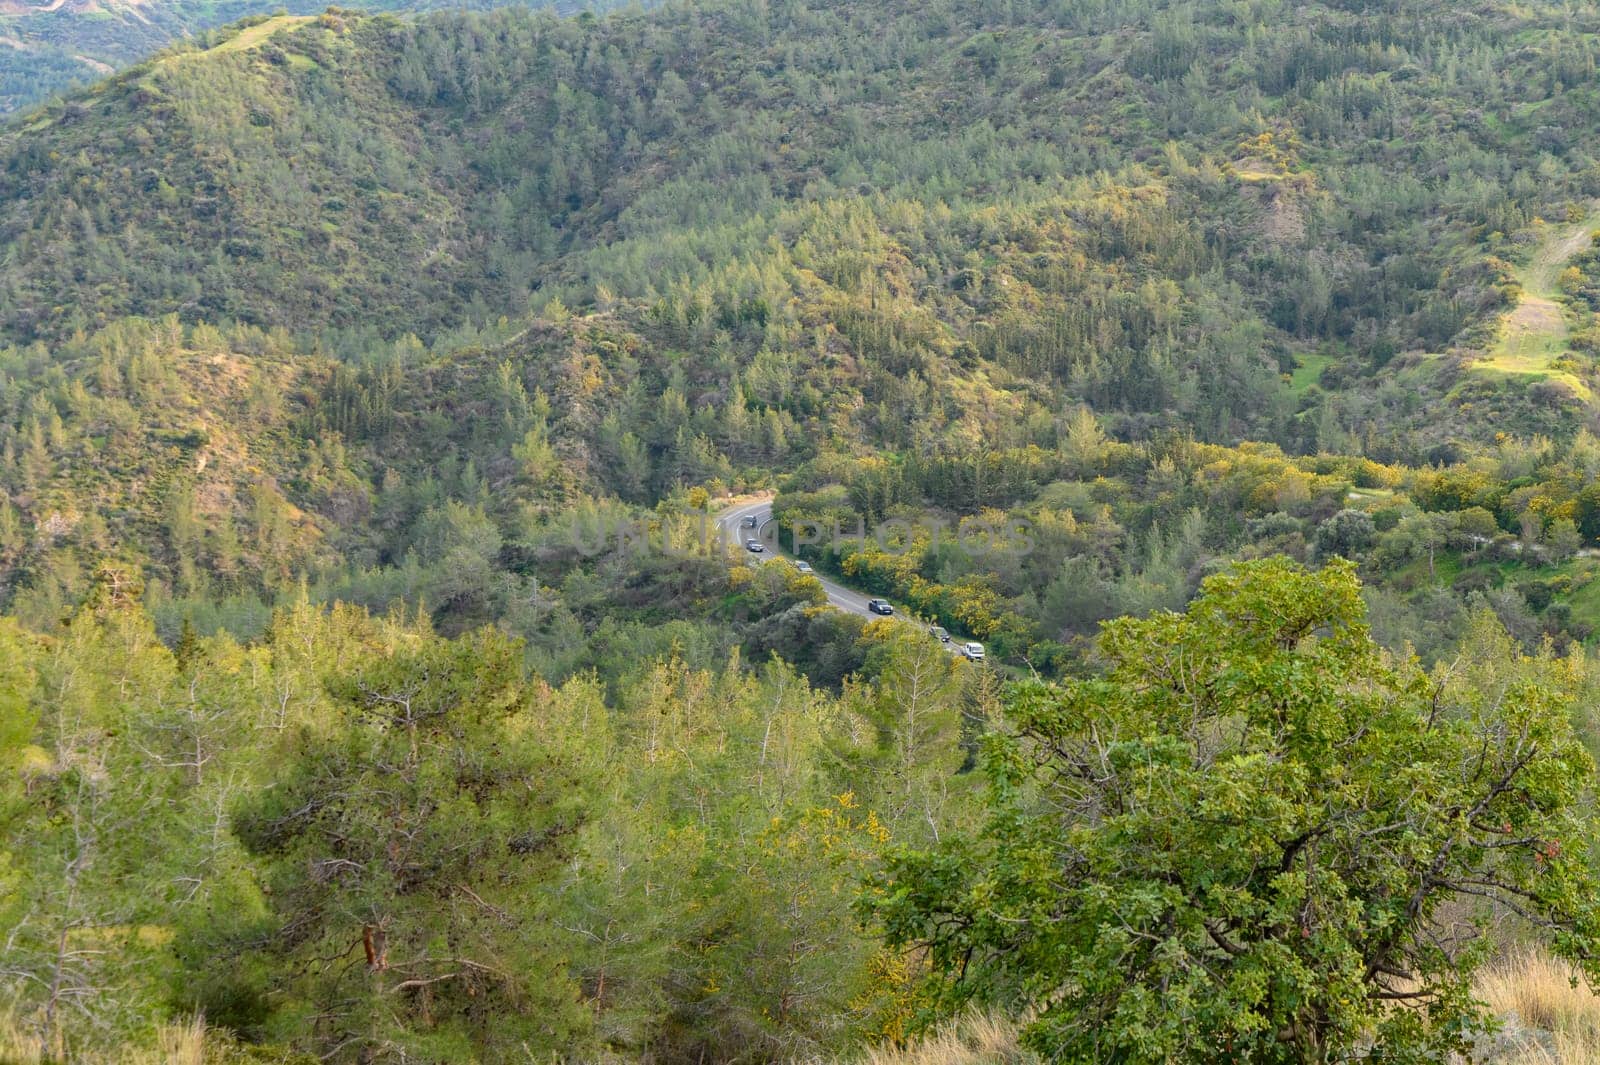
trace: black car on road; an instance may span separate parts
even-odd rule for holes
[[[868,601],[867,606],[868,610],[876,614],[887,616],[894,615],[894,608],[890,603],[883,599],[875,598]]]

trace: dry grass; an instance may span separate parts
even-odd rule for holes
[[[208,1053],[207,1033],[203,1021],[198,1017],[157,1028],[155,1048],[122,1048],[111,1054],[98,1055],[68,1054],[64,1046],[48,1047],[39,1036],[17,1021],[13,1014],[0,1015],[0,1063],[7,1065],[39,1065],[70,1060],[77,1065],[205,1065],[209,1061],[221,1060],[225,1055]]]
[[[44,1059],[44,1049],[42,1041],[28,1032],[17,1020],[13,1013],[8,1012],[0,1016],[0,1061],[12,1065],[35,1065]]]
[[[1485,971],[1476,982],[1477,993],[1504,1021],[1505,1029],[1496,1039],[1490,1059],[1502,1065],[1575,1065],[1600,1062],[1600,998],[1579,977],[1573,987],[1574,971],[1566,964],[1540,951],[1525,948]]]
[[[163,1026],[158,1032],[158,1059],[165,1065],[205,1065],[207,1058],[206,1028],[202,1019],[197,1016],[186,1023]]]
[[[1580,979],[1573,986],[1574,969],[1540,950],[1530,948],[1513,952],[1481,973],[1475,984],[1476,993],[1504,1022],[1503,1030],[1482,1046],[1475,1060],[1501,1065],[1600,1065],[1600,998]],[[905,1049],[879,1048],[854,1061],[851,1065],[1033,1065],[1037,1058],[1018,1047],[1016,1023],[992,1016],[970,1016],[948,1024]]]
[[[944,1024],[932,1033],[903,1048],[879,1047],[852,1061],[851,1065],[1033,1065],[1038,1058],[1018,1047],[1016,1023],[994,1016],[972,1015]]]
[[[1535,949],[1523,949],[1483,971],[1476,983],[1476,992],[1504,1022],[1504,1030],[1482,1049],[1482,1060],[1502,1065],[1600,1065],[1600,997],[1588,988],[1569,965]],[[876,1047],[860,1057],[832,1065],[1037,1065],[1039,1059],[1017,1045],[1018,1025],[1002,1017],[975,1014],[948,1022],[907,1047]],[[203,1020],[198,1017],[158,1028],[154,1049],[119,1051],[114,1058],[74,1058],[87,1065],[204,1065],[229,1058],[225,1044],[209,1045]],[[0,1063],[7,1065],[41,1065],[64,1058],[60,1051],[53,1055],[11,1015],[0,1014]]]

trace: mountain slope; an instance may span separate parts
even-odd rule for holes
[[[1371,832],[1334,842],[1351,885],[1310,908],[1277,854],[1360,788],[1330,760],[1355,750],[1379,793],[1409,751],[1417,774],[1351,816],[1449,835],[1427,795],[1489,813],[1445,889],[1488,883],[1583,938],[1586,759],[1565,718],[1592,739],[1594,678],[1578,645],[1600,634],[1599,247],[1578,222],[1599,193],[1594,5],[1246,0],[705,0],[610,16],[281,14],[237,24],[0,127],[0,764],[0,904],[11,949],[0,971],[0,1058],[117,1062],[177,1042],[216,1061],[449,1062],[545,1057],[644,1063],[833,1060],[904,1042],[960,992],[939,975],[951,963],[1026,1017],[1072,999],[1057,961],[1076,950],[1106,962],[1080,1046],[1206,1060],[1248,1041],[1269,1056],[1393,1053],[1451,1012],[1411,1014],[1367,956],[1417,958],[1427,981],[1456,971],[1426,915],[1463,912],[1445,897],[1386,917],[1420,846],[1374,881]],[[1153,881],[1114,824],[1097,844],[1108,878],[1077,869],[1081,825],[1030,820],[1079,749],[1186,788],[1168,812],[1223,811]],[[724,543],[714,521],[760,498],[783,528],[814,572]],[[1544,317],[1534,373],[1498,372],[1500,325],[1524,294]],[[1483,756],[1508,736],[1546,758],[1528,793]],[[1051,895],[1137,900],[1055,936]],[[899,611],[869,618],[832,609],[820,575]],[[1143,785],[1096,771],[1095,809]],[[930,629],[987,645],[982,664],[955,657]],[[1159,800],[1128,815],[1170,844]],[[1238,811],[1263,810],[1273,831],[1241,835]],[[1180,984],[1208,1006],[1181,1024]],[[1453,1051],[1478,1021],[1437,1032]]]
[[[6,0],[0,4],[0,116],[30,108],[53,95],[89,83],[120,68],[142,61],[166,46],[235,21],[276,12],[304,15],[320,13],[327,5],[313,0],[291,0],[287,3],[261,3],[256,0]],[[497,6],[493,1],[439,3],[397,0],[359,0],[347,6],[356,10],[423,10],[445,6],[455,9],[478,9]],[[606,2],[574,3],[557,1],[547,5],[564,13],[613,6]]]
[[[132,314],[239,320],[319,335],[347,354],[373,335],[436,338],[559,298],[575,308],[604,298],[735,305],[791,268],[812,211],[849,226],[865,220],[898,239],[805,268],[848,289],[887,284],[950,327],[952,342],[1095,403],[1151,413],[1196,407],[1181,391],[1228,380],[1221,354],[1289,372],[1301,354],[1343,359],[1343,378],[1368,376],[1397,354],[1483,347],[1511,282],[1502,270],[1532,219],[1594,194],[1594,34],[1564,7],[1300,7],[1272,30],[1248,9],[1116,7],[1094,15],[1070,5],[916,6],[885,0],[874,5],[717,5],[569,21],[517,11],[406,22],[341,13],[237,28],[210,51],[164,56],[0,135],[1,333],[17,340],[60,338]],[[1272,431],[1235,411],[1209,411],[1200,430],[1219,439]],[[1142,387],[1172,358],[1204,365],[1193,386]],[[1411,386],[1445,396],[1459,367],[1430,363]],[[1352,396],[1324,427],[1390,419]],[[970,241],[1010,247],[1018,261],[996,271]],[[1086,387],[1072,375],[1111,363],[1114,388]],[[951,242],[943,210],[965,213],[977,228]],[[1572,389],[1538,401],[1559,411],[1586,387],[1577,367]],[[901,279],[861,272],[872,259]],[[1052,219],[1051,201],[1076,205]]]
[[[1247,440],[1413,467],[1458,461],[1507,432],[1568,439],[1583,418],[1595,368],[1586,346],[1548,380],[1506,379],[1481,367],[1541,226],[1595,195],[1592,28],[1565,7],[1299,6],[1268,34],[1265,10],[1213,7],[873,3],[719,3],[571,19],[513,10],[412,20],[338,12],[251,21],[145,63],[0,133],[0,337],[8,342],[0,482],[25,528],[4,553],[8,598],[43,618],[80,591],[106,536],[42,536],[53,514],[87,513],[126,489],[95,464],[105,408],[178,433],[236,421],[231,399],[211,398],[202,351],[223,353],[256,383],[302,397],[239,435],[295,515],[289,537],[238,469],[203,523],[217,550],[173,544],[162,492],[117,501],[115,539],[166,588],[202,601],[220,592],[271,596],[298,572],[377,604],[392,586],[362,573],[430,558],[430,521],[456,528],[499,567],[523,565],[531,529],[588,498],[649,507],[699,484],[849,485],[854,511],[877,522],[889,505],[1012,506],[1072,469],[1157,484],[1177,436],[1228,446]],[[185,377],[186,409],[100,379],[101,348],[117,366],[145,357],[147,324],[171,314],[185,327],[153,348]],[[1084,407],[1114,439],[1150,449],[1131,467],[1061,461]],[[1099,501],[1145,536],[1173,530],[1177,486]],[[1262,501],[1228,503],[1211,547],[1230,551],[1277,494],[1262,487]],[[459,620],[495,615],[496,597],[463,597]],[[1502,529],[1522,528],[1526,514],[1494,502]]]

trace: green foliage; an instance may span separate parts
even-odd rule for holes
[[[176,656],[159,644],[128,577],[107,566],[87,601],[49,637],[0,621],[0,755],[7,769],[0,807],[6,834],[0,905],[10,928],[0,1002],[14,1030],[73,1060],[157,1043],[165,1024],[196,1013],[269,1055],[301,1053],[326,1060],[493,1061],[531,1049],[717,1058],[831,1053],[899,1024],[905,975],[851,919],[852,901],[889,831],[869,803],[916,800],[891,812],[910,838],[924,838],[956,817],[959,725],[947,679],[924,692],[905,721],[871,728],[861,708],[892,705],[863,678],[837,699],[777,660],[753,670],[722,648],[714,668],[695,668],[669,648],[646,660],[636,649],[609,682],[581,673],[556,688],[526,671],[521,643],[489,628],[446,640],[411,613],[375,618],[355,607],[318,608],[302,597],[280,609],[255,643],[189,633]],[[918,688],[918,647],[892,641],[873,660],[894,692]]]
[[[179,0],[133,11],[120,8],[87,10],[69,5],[38,5],[13,8],[0,18],[0,34],[13,41],[0,56],[0,115],[29,110],[54,96],[90,83],[117,68],[137,62],[166,47],[182,54],[184,38],[197,38],[203,43],[273,48],[267,41],[289,20],[266,13],[286,11],[301,16],[321,14],[328,5],[300,0],[284,3],[259,4],[251,0]],[[345,6],[357,10],[424,10],[439,6],[426,0],[400,3],[395,0],[363,0]],[[592,9],[616,6],[602,0],[591,0],[581,5],[568,3],[532,4],[569,10],[579,6]],[[490,0],[449,5],[472,9],[500,6]],[[283,53],[272,49],[267,53],[281,59]],[[213,29],[239,20],[227,29]]]
[[[1497,911],[1519,915],[1558,950],[1592,967],[1598,924],[1586,847],[1593,765],[1567,720],[1574,677],[1558,663],[1520,658],[1491,620],[1464,652],[1465,675],[1426,676],[1414,664],[1385,656],[1371,640],[1352,567],[1338,563],[1317,574],[1274,559],[1210,578],[1187,612],[1111,622],[1099,640],[1106,676],[1057,688],[1025,683],[1007,701],[1010,729],[986,741],[990,818],[979,835],[932,851],[900,853],[867,901],[892,943],[929,949],[945,993],[1035,1009],[1025,1042],[1050,1057],[1089,1061],[1338,1060],[1369,1046],[1385,1061],[1423,1061],[1464,1049],[1482,1014],[1470,997],[1470,973],[1484,955],[1483,925]]]
[[[319,1045],[420,1055],[429,1059],[502,1057],[520,1047],[571,1047],[581,1025],[576,988],[561,979],[560,957],[551,954],[545,929],[514,910],[559,866],[583,813],[578,781],[538,726],[539,707],[529,698],[515,645],[487,630],[455,642],[401,650],[333,684],[337,719],[298,737],[285,752],[294,770],[244,805],[234,824],[249,853],[271,859],[270,924],[244,933],[273,958],[271,985],[290,989],[318,1014],[311,1030]]]
[[[655,1061],[814,1060],[901,1035],[932,989],[1034,1008],[1036,1045],[1082,1060],[1318,1059],[1373,1039],[1394,1060],[1460,1045],[1478,1018],[1464,991],[1474,961],[1442,919],[1554,922],[1569,954],[1589,947],[1583,756],[1562,718],[1589,678],[1581,655],[1555,659],[1600,626],[1600,444],[1579,428],[1600,291],[1580,223],[1595,192],[1593,44],[1563,6],[1003,4],[710,1],[605,16],[281,14],[207,34],[0,130],[0,701],[0,915],[8,931],[0,1014],[61,1060],[149,1048],[198,1010],[232,1051],[328,1060],[485,1061],[550,1054]],[[710,521],[724,500],[775,488],[778,520],[842,532],[804,550],[819,570],[921,616],[872,623],[830,608],[821,584],[785,565],[730,564]],[[1469,368],[1535,272],[1566,302],[1573,342],[1540,382],[1498,382]],[[898,956],[852,921],[853,899],[899,847],[870,904],[895,941],[934,948]],[[157,5],[142,34],[227,15],[210,2]],[[988,665],[961,664],[918,621],[988,643]],[[998,686],[1023,672],[1067,681],[1014,688],[1007,728]]]
[[[1593,63],[1586,37],[1567,34],[1561,8],[1486,9],[1463,21],[1315,4],[1281,15],[1214,18],[1179,51],[1156,4],[1133,3],[1095,17],[1063,4],[978,11],[886,1],[870,5],[675,8],[581,20],[515,10],[398,21],[348,12],[250,25],[143,65],[3,135],[0,163],[10,177],[0,216],[15,245],[0,276],[9,339],[64,339],[131,314],[290,323],[347,350],[418,334],[431,342],[482,334],[533,307],[559,329],[620,306],[643,306],[687,348],[713,343],[757,376],[743,391],[778,417],[747,423],[751,452],[782,452],[807,397],[770,373],[821,352],[846,352],[870,370],[861,417],[901,441],[940,431],[979,440],[957,411],[920,416],[951,362],[982,365],[999,389],[1046,381],[1072,402],[1163,419],[1172,411],[1214,440],[1249,434],[1312,449],[1378,433],[1391,458],[1442,443],[1403,394],[1434,397],[1487,430],[1513,401],[1528,431],[1572,426],[1572,394],[1453,392],[1454,376],[1386,365],[1397,350],[1437,351],[1485,329],[1501,305],[1502,255],[1588,189],[1583,82],[1548,78],[1551,54],[1578,71]],[[1350,352],[1320,377],[1338,396],[1284,382],[1298,353],[1319,359]],[[1170,55],[1174,65],[1129,60],[1102,86],[1098,56],[1116,40],[1118,53]],[[1469,110],[1487,116],[1470,151],[1443,115]],[[1562,145],[1530,148],[1556,114],[1572,128]],[[1376,368],[1383,387],[1366,398],[1341,387]],[[950,84],[963,85],[967,107],[947,109]],[[1117,99],[1117,122],[1100,122],[1107,97]]]
[[[0,849],[0,916],[11,929],[19,926],[26,917],[28,902],[18,871],[18,857],[12,853],[13,842],[22,838],[20,830],[29,822],[26,781],[48,762],[48,753],[34,745],[36,720],[28,698],[36,681],[32,641],[11,620],[0,621],[0,699],[0,827],[0,838],[6,841]]]

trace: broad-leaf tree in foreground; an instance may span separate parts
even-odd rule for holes
[[[1593,765],[1566,717],[1574,676],[1563,663],[1523,658],[1485,621],[1468,657],[1433,676],[1383,653],[1370,637],[1354,571],[1341,562],[1315,574],[1278,558],[1210,578],[1187,612],[1112,622],[1098,644],[1108,667],[1103,677],[1058,687],[1029,682],[1012,691],[1010,729],[987,740],[990,820],[975,840],[897,856],[867,899],[894,944],[927,947],[945,996],[1019,1004],[1033,1011],[1026,1041],[1056,1061],[1419,1061],[1465,1045],[1484,1025],[1469,982],[1486,949],[1477,927],[1488,920],[1518,922],[1595,976],[1596,890],[1584,854]]]

